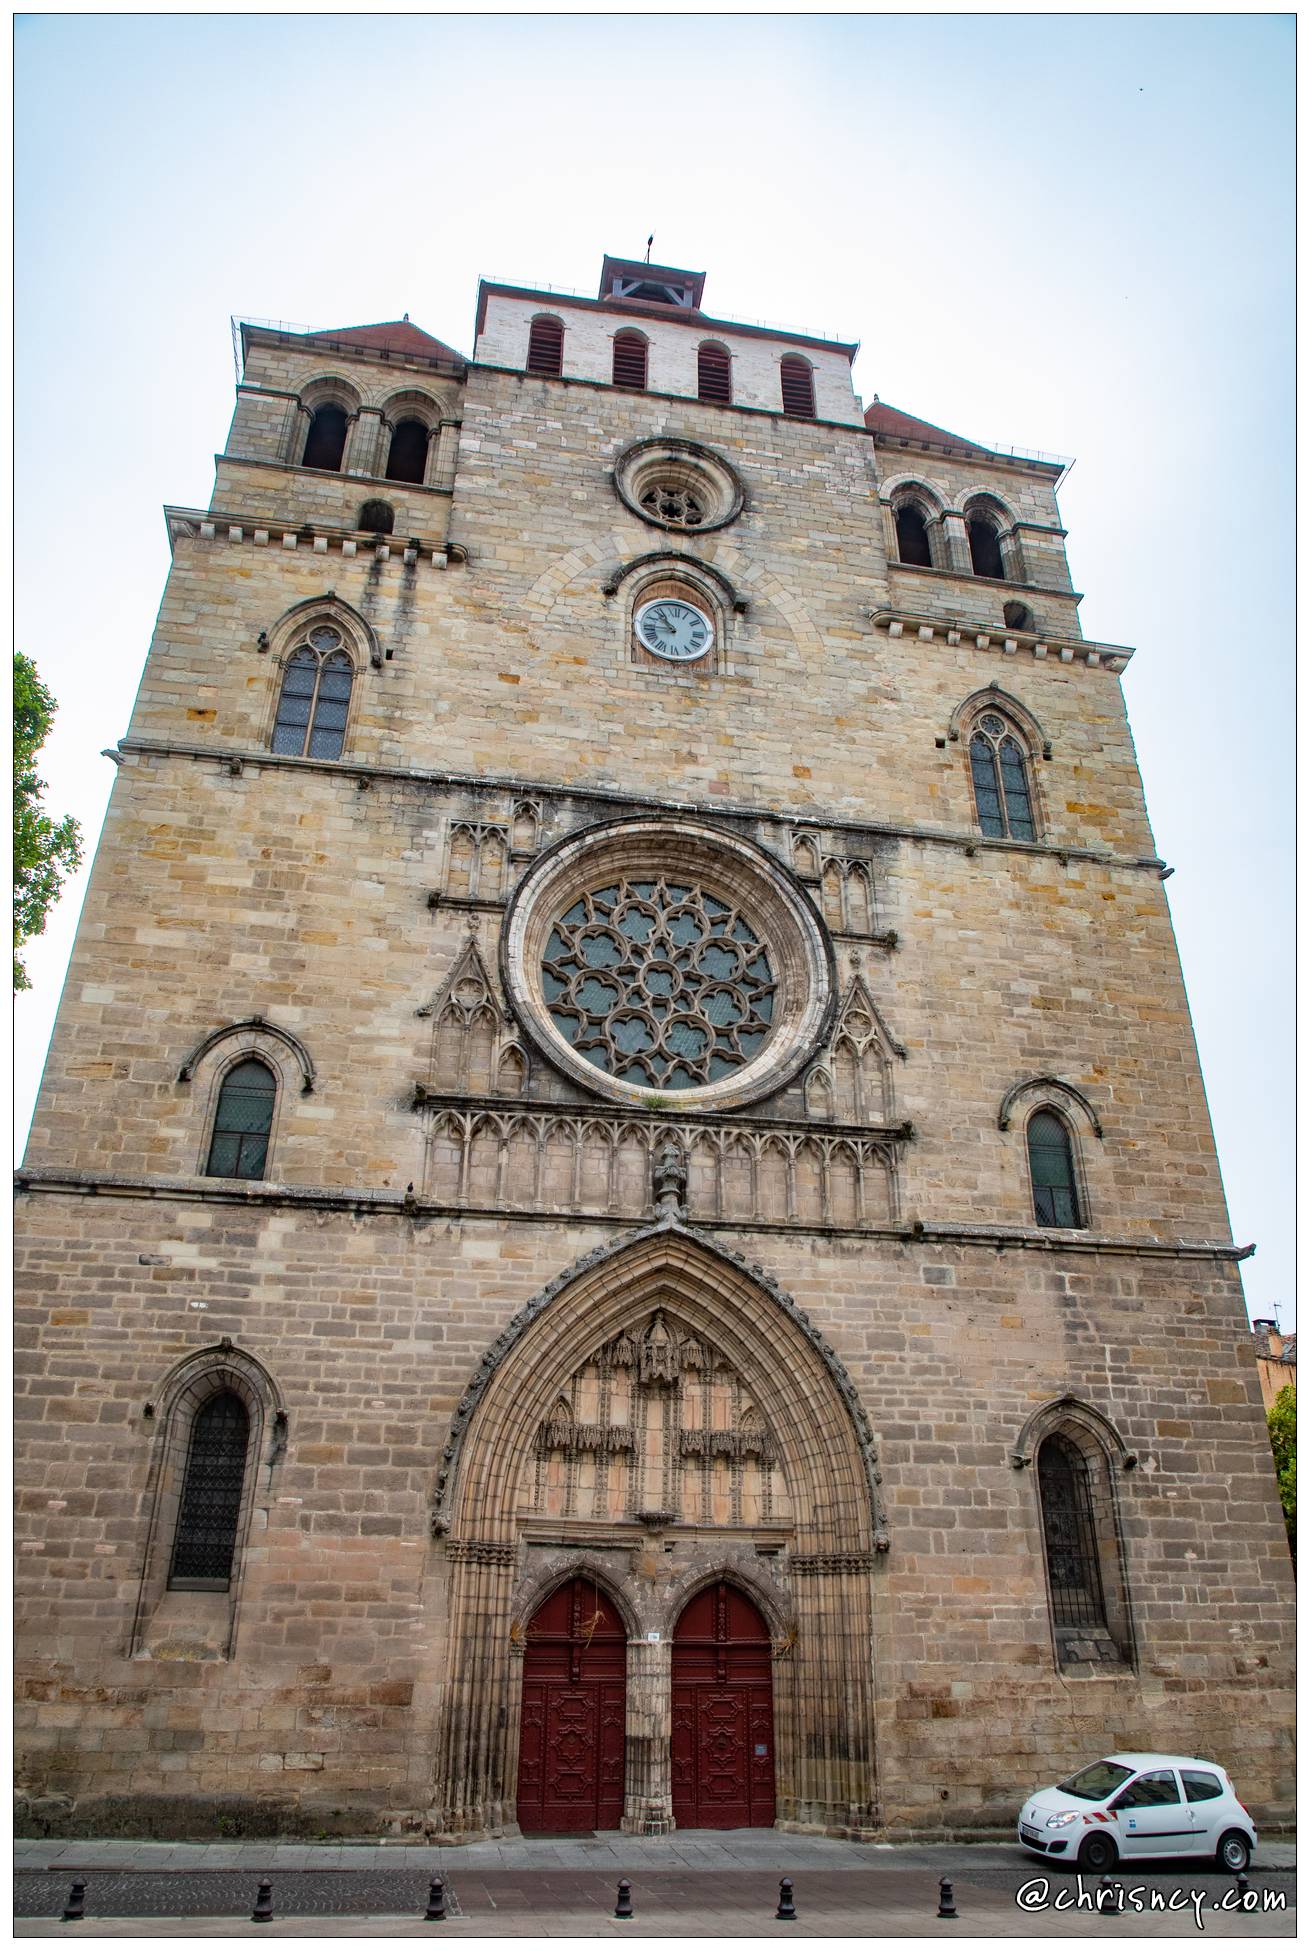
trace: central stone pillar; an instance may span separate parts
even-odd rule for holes
[[[674,1830],[671,1793],[671,1684],[672,1642],[667,1639],[651,1640],[640,1638],[628,1642],[625,1780],[625,1807],[620,1829],[627,1835],[659,1835]]]

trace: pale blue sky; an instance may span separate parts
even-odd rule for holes
[[[974,438],[1078,457],[1061,497],[1086,634],[1139,646],[1124,680],[1159,850],[1178,870],[1169,887],[1237,1238],[1260,1243],[1245,1276],[1251,1313],[1292,1315],[1291,880],[1292,786],[1292,16],[359,18],[301,17],[27,17],[16,24],[18,643],[36,657],[62,708],[45,764],[53,805],[98,832],[113,768],[96,754],[123,734],[168,565],[161,503],[204,504],[232,408],[231,312],[323,327],[410,315],[467,352],[480,273],[594,290],[603,251],[640,253],[652,229],[657,260],[707,270],[707,309],[860,338],[856,387]],[[37,989],[18,1003],[18,1133],[24,1135],[81,896],[75,889],[28,960]]]

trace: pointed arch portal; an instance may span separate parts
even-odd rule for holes
[[[695,1819],[719,1827],[772,1822],[858,1835],[877,1825],[872,1656],[874,1572],[885,1544],[872,1433],[846,1371],[803,1312],[763,1272],[673,1219],[592,1254],[552,1284],[497,1337],[457,1411],[439,1479],[434,1522],[448,1565],[448,1669],[438,1727],[431,1824],[436,1835],[462,1839],[514,1826],[568,1827],[537,1785],[550,1742],[564,1742],[576,1777],[573,1807],[606,1811],[579,1826],[613,1825],[613,1689],[626,1674],[620,1828],[658,1834]],[[573,1594],[588,1587],[600,1597],[590,1610],[626,1634],[625,1666],[592,1672],[601,1649],[576,1644]],[[714,1757],[728,1758],[716,1789]]]

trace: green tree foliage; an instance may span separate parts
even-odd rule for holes
[[[42,810],[41,798],[46,786],[36,773],[36,757],[52,726],[56,705],[28,656],[14,653],[14,988],[23,990],[31,986],[19,953],[25,942],[43,931],[48,915],[67,876],[78,868],[82,856],[81,833],[77,822],[70,814],[58,822]]]
[[[1296,1532],[1296,1386],[1288,1385],[1281,1390],[1267,1413],[1267,1418],[1284,1516],[1290,1545],[1295,1556]]]

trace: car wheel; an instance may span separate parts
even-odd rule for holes
[[[1221,1871],[1235,1875],[1245,1871],[1249,1866],[1251,1850],[1247,1837],[1237,1830],[1229,1830],[1221,1837],[1215,1853],[1216,1867]]]
[[[1102,1875],[1112,1869],[1118,1860],[1117,1846],[1111,1837],[1103,1833],[1086,1836],[1078,1852],[1077,1861],[1080,1870]]]

